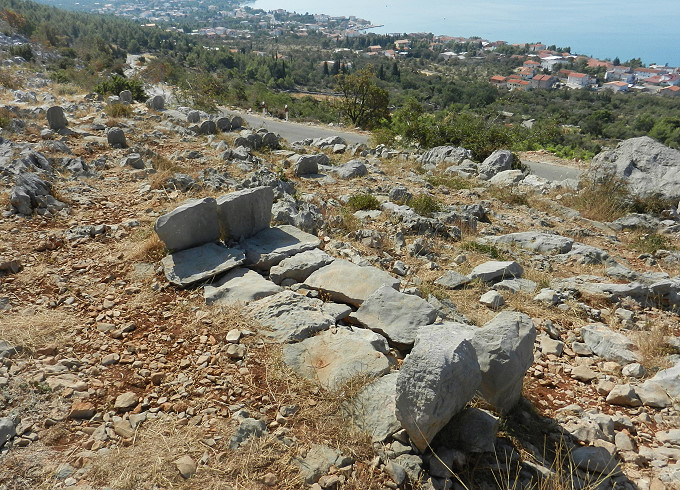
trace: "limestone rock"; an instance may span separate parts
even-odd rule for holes
[[[63,108],[59,106],[51,106],[46,112],[46,116],[49,128],[55,131],[58,131],[66,127],[68,123],[66,118],[64,114]]]
[[[51,183],[42,179],[33,173],[23,173],[17,179],[15,185],[10,192],[10,203],[17,212],[30,217],[34,210],[45,206],[45,199],[51,195],[52,187]]]
[[[605,448],[599,447],[578,447],[571,452],[570,456],[574,464],[579,468],[590,473],[608,474],[614,472],[617,466],[615,458]]]
[[[110,146],[117,148],[123,148],[127,147],[126,138],[124,131],[118,127],[111,127],[106,130],[107,141]]]
[[[618,144],[615,149],[601,152],[593,159],[591,167],[603,174],[612,173],[617,177],[625,180],[628,187],[634,194],[641,196],[647,196],[660,193],[664,198],[676,200],[680,199],[680,151],[666,146],[647,136],[625,140]]]
[[[114,409],[122,412],[128,411],[132,409],[136,406],[139,401],[139,397],[136,393],[132,392],[126,392],[119,395],[116,399],[114,405]]]
[[[400,281],[380,269],[370,266],[362,267],[342,259],[337,259],[330,264],[312,273],[304,283],[307,287],[320,290],[329,294],[334,301],[344,302],[358,307],[375,291],[385,285],[389,286],[395,289],[399,286]]]
[[[435,284],[442,286],[448,289],[455,289],[466,284],[470,282],[470,278],[452,270],[449,270],[435,281]]]
[[[569,252],[574,244],[574,240],[570,238],[552,234],[531,232],[519,232],[505,235],[485,237],[478,240],[481,243],[486,244],[503,245],[511,247],[514,246],[527,250],[534,251],[540,253],[548,253],[563,254]]]
[[[408,433],[412,443],[421,450],[425,450],[428,444],[434,437],[467,403],[474,395],[481,383],[481,375],[474,348],[459,331],[468,327],[463,324],[449,323],[421,329],[418,333],[414,347],[403,363],[398,375],[396,393],[397,417]]]
[[[16,430],[14,422],[11,417],[0,418],[0,449],[11,439],[16,436]]]
[[[220,233],[217,216],[217,207],[214,197],[194,200],[189,200],[172,211],[158,218],[154,226],[155,231],[170,251],[179,251],[219,240]]]
[[[245,262],[245,255],[241,249],[230,249],[215,243],[209,243],[201,246],[183,250],[169,255],[162,259],[161,263],[163,267],[165,275],[169,282],[180,287],[187,287],[193,284],[213,278],[238,266]]]
[[[584,341],[591,350],[597,355],[607,360],[617,362],[623,365],[630,363],[639,361],[640,357],[638,353],[631,351],[635,344],[624,335],[613,331],[603,324],[590,324],[581,328],[581,335]]]
[[[236,268],[231,270],[216,282],[211,285],[206,285],[204,289],[204,297],[207,304],[232,305],[242,303],[248,303],[280,292],[282,288],[267,280],[253,270],[242,268]]]
[[[270,227],[271,212],[274,196],[273,191],[270,187],[262,186],[254,188],[241,190],[219,197],[216,202],[217,208],[217,217],[219,222],[221,238],[225,241],[233,240],[237,241],[243,238],[248,238]]]
[[[368,385],[354,397],[342,405],[343,414],[359,429],[369,434],[374,442],[381,442],[402,428],[396,416],[396,385],[398,373],[394,372],[383,376]]]
[[[364,375],[375,377],[385,374],[389,371],[389,363],[386,355],[389,350],[386,340],[381,336],[369,330],[338,327],[335,332],[325,331],[315,336],[296,344],[286,344],[283,349],[283,361],[292,369],[301,376],[308,379],[317,381],[325,389],[332,390],[338,388],[355,376]]]
[[[452,418],[450,422],[443,428],[433,442],[433,447],[438,447],[440,441],[442,446],[459,448],[467,452],[475,453],[494,452],[496,440],[499,426],[499,419],[486,410],[475,408],[466,408]]]
[[[480,164],[478,166],[478,172],[481,178],[488,179],[503,171],[511,169],[513,161],[513,154],[508,150],[496,150]]]
[[[181,476],[185,479],[187,479],[194,475],[197,469],[197,466],[194,460],[189,455],[185,455],[174,461],[174,463]]]
[[[315,271],[331,263],[335,259],[317,248],[294,255],[281,261],[278,265],[274,266],[270,269],[270,279],[279,285],[284,279],[293,279],[298,282],[303,282]]]
[[[408,346],[414,343],[418,330],[423,326],[432,324],[437,318],[438,311],[424,300],[417,296],[402,293],[389,286],[382,286],[370,295],[361,305],[357,312],[351,317],[362,325],[385,336],[391,343],[397,346]]]
[[[310,485],[318,481],[320,477],[328,473],[331,467],[342,468],[352,463],[352,459],[343,455],[340,451],[326,446],[313,444],[304,458],[298,458],[294,460],[295,464],[300,468],[300,473],[306,483]]]
[[[502,412],[506,412],[512,408],[521,396],[524,375],[533,362],[533,348],[537,333],[532,320],[525,314],[517,312],[508,311],[499,313],[495,318],[480,328],[473,328],[467,327],[467,337],[475,349],[482,376],[479,391],[481,396],[488,402]]]
[[[288,290],[273,295],[253,302],[244,309],[245,313],[249,314],[266,328],[263,334],[273,338],[280,342],[294,342],[303,340],[310,337],[320,331],[326,330],[335,324],[335,317],[326,312],[323,301],[307,297]]]
[[[523,273],[523,269],[517,262],[511,261],[488,261],[479,265],[472,270],[468,276],[471,279],[479,279],[484,282],[491,282],[508,278],[520,278]]]
[[[265,229],[245,241],[244,246],[246,253],[246,263],[258,269],[268,270],[273,266],[278,264],[284,259],[299,253],[316,248],[320,245],[320,240],[314,236],[289,225],[281,225],[279,226]]]

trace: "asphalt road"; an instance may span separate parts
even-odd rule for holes
[[[231,111],[223,111],[231,115],[239,115],[246,121],[251,128],[255,129],[264,128],[271,132],[277,133],[290,143],[308,138],[315,138],[335,136],[340,136],[346,140],[349,144],[367,144],[369,139],[368,134],[347,131],[337,127],[327,127],[289,121],[289,122],[252,113],[246,113]]]
[[[334,136],[340,136],[351,144],[367,144],[369,140],[369,135],[364,133],[346,131],[338,127],[330,127],[294,122],[287,122],[271,117],[264,117],[260,114],[229,111],[224,110],[228,114],[241,116],[252,129],[264,128],[278,134],[290,143],[308,138],[314,138]],[[582,173],[581,169],[544,162],[524,161],[533,174],[550,181],[560,181],[568,179],[578,180]]]
[[[559,165],[544,162],[526,161],[526,160],[522,162],[528,166],[532,174],[550,181],[562,181],[568,179],[578,180],[583,172],[583,170],[577,168]]]

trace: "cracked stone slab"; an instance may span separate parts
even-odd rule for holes
[[[218,281],[211,285],[206,285],[204,289],[204,297],[207,304],[231,305],[241,303],[248,303],[280,292],[282,288],[267,280],[255,271],[244,268],[235,268],[230,271]]]
[[[182,287],[186,287],[222,274],[244,263],[245,255],[241,249],[227,248],[214,242],[205,245],[184,250],[171,254],[162,259],[161,263],[166,277],[170,283]]]
[[[245,241],[243,245],[246,255],[246,264],[261,270],[266,270],[278,264],[283,260],[302,252],[316,248],[321,244],[320,239],[293,226],[287,225],[282,225],[263,230]]]
[[[382,286],[386,285],[394,289],[398,288],[400,281],[378,268],[370,266],[359,266],[343,259],[336,259],[335,261],[311,274],[304,283],[307,287],[328,293],[332,300],[346,303],[358,307],[372,294]]]

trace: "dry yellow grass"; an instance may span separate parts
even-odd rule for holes
[[[49,344],[57,346],[64,346],[72,342],[72,329],[82,323],[82,319],[75,314],[59,310],[37,309],[34,314],[30,314],[25,310],[18,313],[4,313],[0,319],[0,338],[30,351]]]
[[[662,369],[668,368],[671,365],[668,356],[675,351],[666,339],[673,334],[670,328],[666,323],[658,323],[652,324],[648,322],[646,330],[638,332],[635,338],[639,351],[642,355],[642,359],[641,363],[650,374],[652,374]]]

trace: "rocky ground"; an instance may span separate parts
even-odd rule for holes
[[[444,147],[420,154],[345,144],[340,137],[284,145],[273,133],[244,131],[237,117],[216,118],[188,108],[165,107],[162,98],[126,105],[129,93],[105,102],[19,71],[25,86],[3,94],[7,125],[0,148],[2,218],[0,232],[0,488],[550,488],[673,488],[680,479],[680,348],[677,309],[680,304],[680,260],[677,211],[670,210],[661,218],[636,214],[611,222],[593,221],[565,205],[576,190],[512,171],[509,151],[475,164],[463,149]],[[664,237],[664,250],[639,251],[649,237]]]

